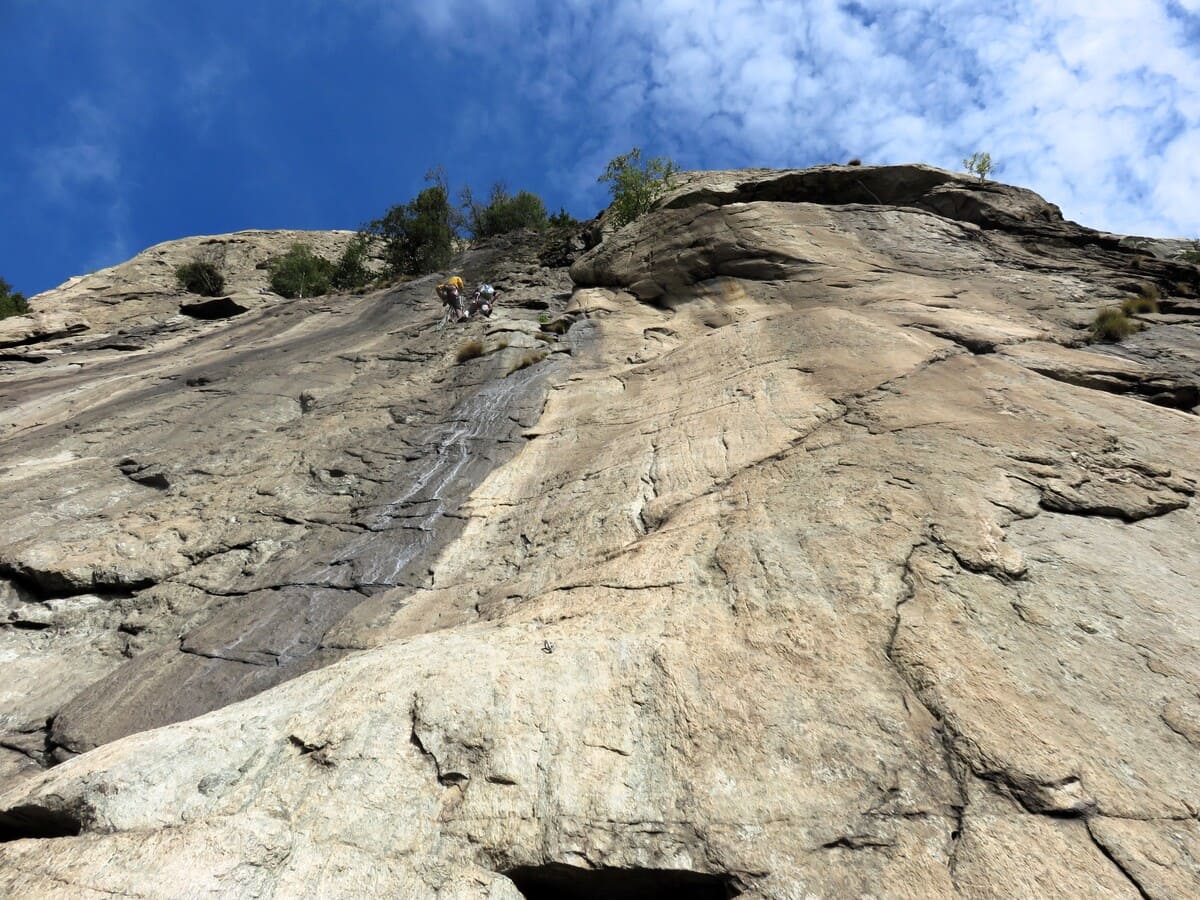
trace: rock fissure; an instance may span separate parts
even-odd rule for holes
[[[828,850],[835,849],[843,849],[855,851],[860,850],[877,850],[885,848],[891,849],[896,846],[896,841],[870,835],[845,835],[821,845],[820,849]]]
[[[1131,375],[1082,372],[1078,373],[1036,364],[1023,364],[1031,371],[1053,380],[1079,387],[1122,396],[1130,396],[1149,403],[1194,414],[1200,405],[1200,386],[1153,374],[1137,377]]]
[[[1107,861],[1118,871],[1121,876],[1137,893],[1142,900],[1157,900],[1145,888],[1130,870],[1115,856],[1111,850],[1096,834],[1092,826],[1088,823],[1087,832],[1094,846]]]
[[[1144,520],[1163,516],[1188,507],[1191,503],[1188,497],[1179,495],[1153,498],[1142,508],[1134,508],[1129,505],[1120,505],[1098,501],[1093,501],[1070,495],[1042,486],[1043,495],[1039,503],[1042,509],[1055,513],[1086,518],[1093,517],[1113,520],[1126,524],[1134,524]]]
[[[112,572],[113,578],[106,578],[102,575],[98,583],[94,575],[86,581],[76,578],[73,574],[51,569],[39,569],[0,560],[0,579],[6,579],[36,602],[44,604],[86,596],[94,596],[111,602],[131,598],[143,589],[153,586],[155,582],[152,578],[118,578],[119,572]]]
[[[205,651],[187,644],[188,637],[180,638],[179,652],[208,659],[256,667],[276,667],[284,664],[280,653],[264,648],[256,648],[254,652],[269,657],[270,661],[261,661],[223,654],[217,651]]]
[[[16,740],[14,735],[0,737],[0,747],[21,755],[40,766],[45,767],[47,759],[52,749],[49,745],[49,725],[40,729],[20,733],[21,740]]]

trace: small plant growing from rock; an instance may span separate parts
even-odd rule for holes
[[[477,340],[469,340],[462,343],[458,348],[455,354],[455,362],[460,365],[470,360],[482,356],[484,352],[484,347],[481,341]]]
[[[994,169],[994,165],[989,152],[975,152],[969,157],[963,160],[963,166],[968,173],[977,176],[980,182],[986,181],[988,177]]]
[[[1102,343],[1116,343],[1137,332],[1141,326],[1132,320],[1119,307],[1109,307],[1100,310],[1090,327],[1093,340]]]
[[[224,277],[215,263],[211,260],[197,258],[176,268],[175,273],[177,282],[182,289],[190,293],[213,297],[220,295],[224,291],[225,283]]]
[[[533,365],[545,359],[548,353],[544,351],[526,353],[511,365],[507,373],[509,375]]]
[[[11,286],[4,280],[0,278],[0,319],[28,313],[29,309],[28,302],[22,293],[11,291]]]
[[[853,158],[848,161],[846,165],[853,167],[857,167],[862,165],[861,159],[857,158]]]
[[[634,147],[629,153],[618,156],[609,162],[605,172],[597,180],[608,185],[612,197],[611,216],[618,227],[628,224],[649,211],[653,206],[674,184],[674,177],[679,170],[674,161],[664,157],[643,160],[641,148]]]
[[[1126,316],[1159,312],[1159,306],[1158,301],[1162,294],[1156,286],[1149,285],[1142,288],[1137,296],[1126,299],[1121,306],[1121,310]]]
[[[1177,258],[1184,262],[1196,265],[1200,265],[1200,240],[1195,240],[1192,249],[1183,251],[1179,254]]]
[[[1159,307],[1157,301],[1152,298],[1143,296],[1131,298],[1124,301],[1121,306],[1121,310],[1125,315],[1150,314],[1159,312]]]

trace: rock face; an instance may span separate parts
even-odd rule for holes
[[[74,278],[59,287],[30,298],[31,314],[0,321],[0,348],[39,343],[33,354],[0,353],[0,374],[15,367],[3,367],[3,362],[44,362],[47,350],[53,354],[79,348],[128,350],[141,349],[146,343],[187,329],[186,316],[204,319],[226,318],[249,309],[258,309],[282,300],[269,289],[270,276],[266,264],[271,257],[282,255],[295,243],[306,243],[319,255],[336,260],[354,235],[351,231],[273,231],[251,230],[232,234],[183,238],[155,245],[122,264]],[[224,273],[226,294],[216,299],[189,294],[179,287],[174,273],[180,265],[198,260],[209,261]],[[83,333],[80,339],[46,343],[51,340]]]
[[[1200,468],[1198,270],[1070,223],[1032,193],[913,167],[696,173],[653,213],[606,238],[565,270],[530,236],[466,252],[458,267],[503,289],[495,320],[439,333],[430,279],[373,294],[271,304],[222,321],[153,326],[145,351],[79,347],[0,382],[0,477],[11,524],[0,552],[3,654],[0,885],[4,895],[529,897],[1188,896],[1200,892],[1200,526],[1195,494]],[[1143,331],[1119,347],[1083,346],[1094,311],[1153,283],[1166,297]]]

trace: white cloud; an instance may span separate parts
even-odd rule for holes
[[[324,0],[335,6],[344,3],[375,11],[387,26],[405,29],[414,28],[422,29],[438,40],[456,41],[468,34],[478,36],[485,31],[501,26],[515,28],[536,11],[535,0],[440,0],[436,3],[425,0]]]
[[[248,76],[249,67],[243,55],[226,44],[218,44],[196,60],[181,58],[179,62],[180,82],[175,94],[174,103],[185,112],[195,128],[203,132],[209,131],[232,91]]]
[[[968,152],[987,149],[1003,164],[1003,180],[1030,186],[1085,224],[1109,230],[1192,235],[1200,231],[1200,167],[1195,166],[1200,117],[1200,55],[1193,40],[1200,27],[1200,0],[1011,0],[1005,4],[970,0],[857,0],[643,0],[520,2],[450,0],[439,4],[370,0],[437,38],[497,48],[560,128],[589,128],[588,154],[613,156],[634,140],[699,165],[803,165],[858,155],[868,162],[926,161],[954,169]],[[549,85],[587,97],[588,109],[547,97]]]
[[[122,261],[131,255],[129,203],[124,195],[123,175],[118,142],[120,132],[117,117],[88,97],[80,97],[70,102],[59,138],[28,152],[34,182],[40,186],[45,201],[73,218],[85,219],[91,224],[88,240],[79,247],[82,271],[89,271]]]
[[[116,183],[120,174],[119,157],[111,139],[112,129],[111,118],[88,98],[77,98],[69,107],[69,124],[61,138],[30,153],[34,177],[49,198],[57,203],[70,200],[74,192],[82,188],[110,187]]]
[[[83,259],[82,272],[89,272],[124,262],[132,256],[136,249],[132,244],[130,236],[130,219],[128,205],[124,198],[117,196],[101,213],[95,229],[95,238]]]

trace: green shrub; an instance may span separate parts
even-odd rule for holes
[[[609,162],[605,172],[597,180],[608,185],[612,197],[611,214],[613,221],[620,227],[633,221],[650,210],[657,201],[670,189],[679,170],[672,160],[660,156],[643,161],[640,148],[635,147],[630,152],[617,157]]]
[[[1116,307],[1109,307],[1100,310],[1091,325],[1090,330],[1095,341],[1109,343],[1115,343],[1139,331],[1139,324],[1129,319],[1121,309]]]
[[[976,152],[962,161],[966,171],[970,174],[976,175],[981,183],[987,179],[988,175],[995,169],[989,152]]]
[[[309,246],[303,243],[294,243],[285,255],[273,258],[268,262],[271,289],[285,298],[301,298],[318,296],[329,292],[335,267],[329,260],[314,254]]]
[[[331,287],[337,290],[350,291],[363,287],[372,281],[373,274],[366,265],[371,239],[369,235],[361,233],[350,240],[333,268],[330,280]]]
[[[174,271],[179,286],[190,293],[198,294],[204,296],[217,296],[223,293],[225,285],[224,277],[215,263],[210,260],[197,258],[190,262],[181,265]]]
[[[555,229],[562,229],[577,228],[581,223],[562,206],[558,212],[549,216],[547,223],[550,228]]]
[[[488,203],[484,206],[475,201],[469,187],[462,190],[460,194],[465,227],[472,238],[479,239],[508,233],[523,228],[544,229],[547,224],[547,213],[544,203],[538,195],[523,190],[511,196],[501,182],[493,186]]]
[[[1193,249],[1182,251],[1176,258],[1182,261],[1200,266],[1200,239],[1193,242],[1194,246]]]
[[[477,358],[483,355],[484,351],[484,347],[481,341],[477,340],[468,340],[461,344],[458,348],[455,354],[455,360],[456,364],[461,364],[473,359]]]
[[[12,291],[10,286],[4,279],[0,278],[0,319],[29,313],[29,305],[23,294]]]
[[[430,186],[419,192],[417,197],[407,203],[394,206],[381,218],[373,221],[364,227],[364,232],[378,237],[383,241],[385,262],[391,276],[420,276],[446,268],[453,254],[454,222],[445,175],[440,168],[425,174]]]

